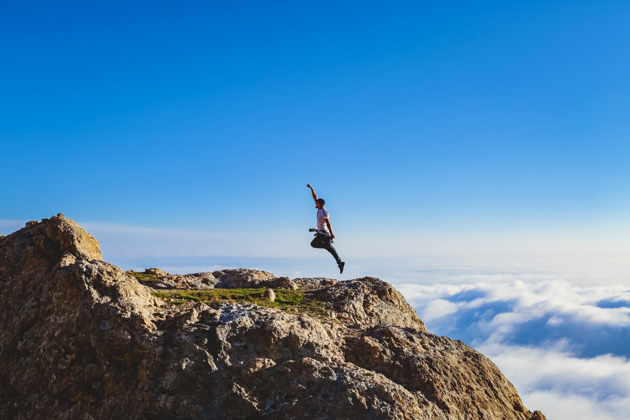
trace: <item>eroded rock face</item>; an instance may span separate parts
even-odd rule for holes
[[[274,279],[276,277],[269,272],[249,269],[230,269],[226,270],[215,271],[213,274],[219,281],[218,287],[227,288],[237,288],[260,287],[262,286],[264,282]]]
[[[328,315],[296,314],[250,304],[219,302],[209,305],[199,302],[172,307],[152,295],[152,289],[114,266],[102,261],[97,241],[68,218],[57,216],[31,225],[0,240],[0,418],[41,419],[113,418],[272,419],[545,419],[540,413],[527,411],[514,388],[490,360],[460,342],[429,334],[413,309],[391,285],[372,277],[340,283],[329,279],[280,279],[269,273],[252,270],[227,270],[199,277],[202,285],[213,287],[271,287],[269,281],[286,288],[299,287],[326,303]],[[192,286],[184,281],[174,281],[169,273],[154,271],[158,278],[171,279],[178,288]]]
[[[332,315],[347,324],[351,324],[363,328],[391,325],[414,328],[426,332],[426,328],[413,308],[407,303],[402,295],[389,284],[379,279],[367,277],[365,278],[343,282],[319,290],[315,295],[319,299],[331,303],[333,308]]]
[[[292,281],[300,288],[304,290],[310,290],[308,291],[318,290],[337,284],[339,280],[333,279],[325,278],[319,277],[321,278],[296,278]]]
[[[179,275],[177,274],[171,274],[158,268],[150,268],[145,270],[145,273],[155,276],[155,280],[138,280],[143,284],[155,289],[194,289],[198,290],[213,289],[219,282],[212,273],[208,272],[188,274]]]

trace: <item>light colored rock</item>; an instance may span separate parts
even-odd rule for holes
[[[196,289],[201,290],[214,288],[218,281],[211,272],[184,274],[171,274],[158,268],[148,268],[144,273],[154,275],[157,280],[148,280],[138,279],[139,282],[155,289]]]
[[[237,269],[231,269],[216,271],[212,273],[219,282],[216,287],[223,288],[241,288],[262,287],[263,282],[274,279],[274,275],[268,272],[264,271],[248,269]]]
[[[266,281],[264,284],[268,287],[272,287],[278,289],[282,289],[297,290],[298,286],[290,278],[286,277],[278,277],[271,280]]]
[[[157,275],[155,276],[161,277],[170,276],[170,274],[166,272],[161,269],[157,268],[149,268],[145,270],[145,273],[150,274]]]
[[[341,282],[329,287],[314,292],[315,298],[332,304],[332,311],[336,319],[363,328],[392,325],[412,328],[426,332],[426,328],[415,311],[398,291],[389,284],[377,278],[364,277],[365,278]]]
[[[270,301],[270,302],[274,302],[276,297],[275,293],[272,289],[268,288],[264,291],[264,297]]]
[[[215,287],[218,283],[218,281],[211,272],[204,272],[200,273],[196,273],[180,275],[175,275],[173,280],[178,288],[205,289],[210,289]]]
[[[318,290],[337,284],[338,280],[334,279],[324,278],[296,278],[292,280],[300,289],[308,291]]]

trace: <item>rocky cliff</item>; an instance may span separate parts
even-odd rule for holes
[[[0,239],[0,418],[7,419],[351,419],[545,419],[541,413],[527,411],[513,386],[489,359],[460,342],[429,334],[413,309],[392,286],[373,277],[341,282],[329,279],[291,279],[260,271],[238,269],[177,276],[156,269],[130,274],[102,260],[98,242],[74,222],[60,215],[38,222],[29,222],[25,228]],[[274,288],[274,303],[263,295],[264,288]]]

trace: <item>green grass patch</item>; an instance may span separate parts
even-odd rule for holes
[[[242,302],[250,303],[265,307],[276,308],[293,313],[298,313],[307,312],[316,316],[321,316],[326,315],[326,308],[324,303],[315,299],[311,298],[304,293],[298,290],[280,289],[273,289],[276,296],[274,303],[264,297],[265,288],[244,288],[242,289],[222,289],[200,290],[182,290],[154,291],[153,295],[162,299],[173,305],[180,305],[192,301],[203,302],[210,305],[214,303],[233,302],[237,303]]]
[[[158,277],[154,274],[146,273],[140,273],[132,271],[127,271],[127,275],[128,274],[134,277],[138,280],[145,281],[158,281]]]

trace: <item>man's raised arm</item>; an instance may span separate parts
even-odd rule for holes
[[[313,188],[310,184],[307,184],[307,187],[311,190],[312,196],[315,201],[317,201],[318,198],[316,193],[315,192]]]

